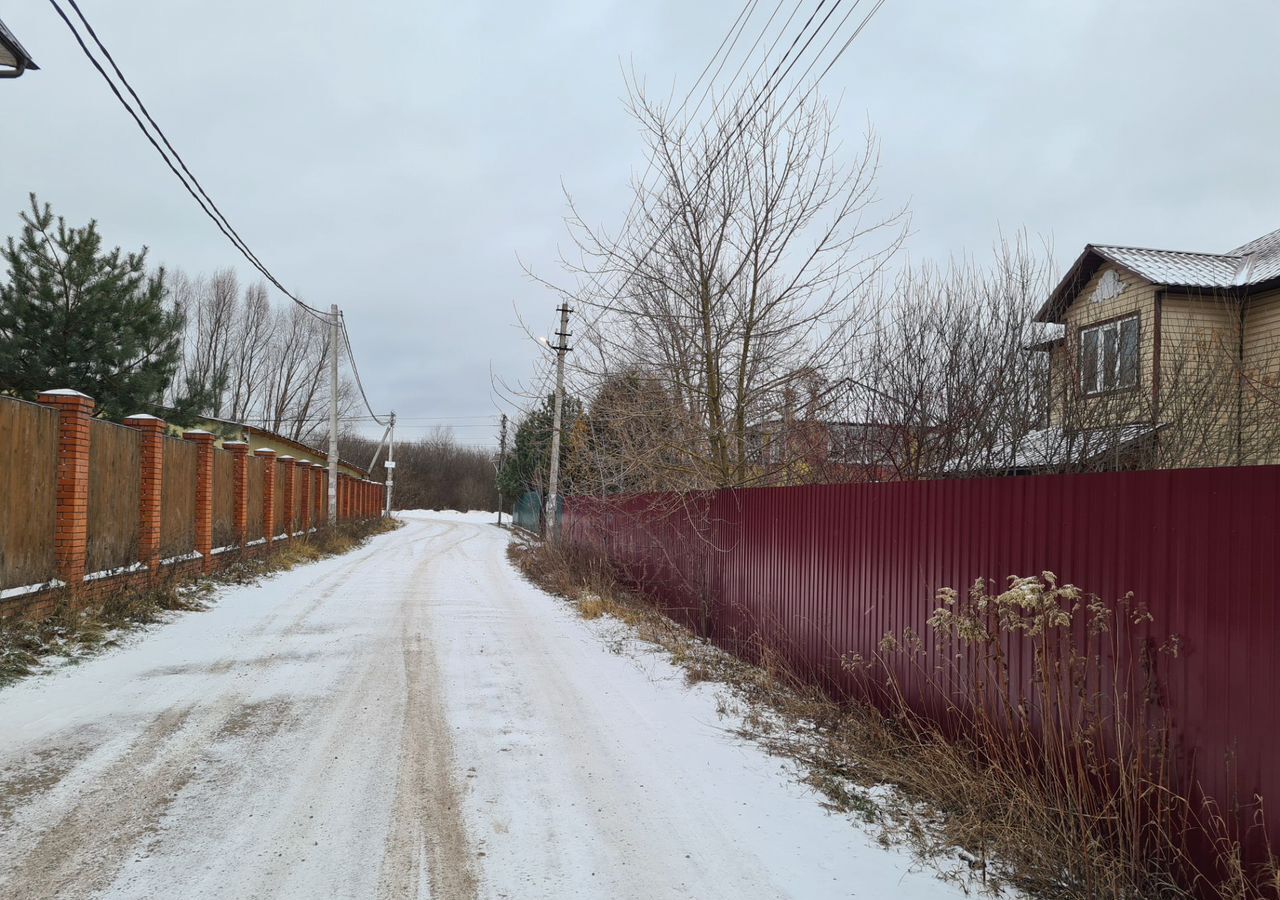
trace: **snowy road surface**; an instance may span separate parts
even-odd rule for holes
[[[599,635],[604,624],[579,621],[563,604],[524,583],[505,559],[506,534],[476,517],[421,514],[352,554],[309,565],[253,586],[225,590],[216,607],[158,627],[95,659],[0,690],[0,896],[7,898],[503,898],[599,898],[952,897],[960,894],[823,809],[775,760],[724,732],[710,687],[688,689],[665,661],[612,653]]]

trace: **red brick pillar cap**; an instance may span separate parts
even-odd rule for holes
[[[216,438],[213,434],[205,430],[199,429],[189,429],[183,433],[183,439],[199,442],[211,442]]]
[[[92,399],[88,395],[73,389],[66,388],[62,389],[55,389],[43,391],[39,393],[38,397],[77,397],[87,399]]]
[[[268,448],[259,448],[254,451],[254,456],[271,457],[275,456],[275,451]]]
[[[293,463],[297,460],[291,455],[283,455],[278,457],[279,460],[283,462],[286,461]]]
[[[124,424],[137,429],[158,430],[164,429],[166,425],[165,421],[155,416],[146,413],[129,416],[123,420]]]
[[[227,450],[234,452],[247,452],[249,446],[246,442],[238,441],[224,441],[222,447]]]

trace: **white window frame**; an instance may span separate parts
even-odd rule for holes
[[[1087,396],[1130,390],[1138,387],[1141,364],[1141,332],[1140,315],[1136,313],[1080,329],[1079,359],[1081,392]],[[1129,336],[1132,348],[1130,362],[1127,366],[1124,339],[1126,325],[1132,326]]]

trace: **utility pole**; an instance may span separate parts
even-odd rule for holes
[[[386,472],[386,504],[385,515],[390,518],[392,507],[392,497],[396,464],[394,460],[395,430],[396,415],[393,410],[390,415],[388,453],[388,457],[385,464]]]
[[[330,313],[331,317],[330,388],[328,463],[328,521],[330,525],[335,524],[337,519],[338,458],[337,434],[338,428],[338,358],[340,338],[340,328],[339,311],[336,304],[332,304]]]
[[[505,463],[505,457],[508,428],[508,416],[504,413],[501,417],[500,442],[500,450],[498,462],[496,469],[496,475],[500,478],[502,469]],[[498,519],[497,524],[501,528],[504,500],[499,479],[498,484]]]
[[[570,309],[566,301],[559,306],[560,318],[560,327],[556,334],[558,339],[554,347],[557,354],[557,367],[551,450],[549,465],[548,491],[544,515],[546,537],[550,540],[558,540],[558,530],[556,516],[558,493],[559,457],[561,438],[563,395],[564,391],[564,364],[565,356],[570,349],[567,343],[570,334],[568,330]]]

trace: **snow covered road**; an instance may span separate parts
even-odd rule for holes
[[[505,559],[506,534],[476,517],[421,513],[352,554],[309,565],[250,587],[226,589],[216,607],[147,631],[119,650],[0,691],[0,898],[225,898],[705,898],[950,897],[962,895],[824,810],[779,762],[724,731],[710,687],[687,688],[665,661],[614,654],[600,637],[607,624],[582,622],[563,604],[524,583]]]

